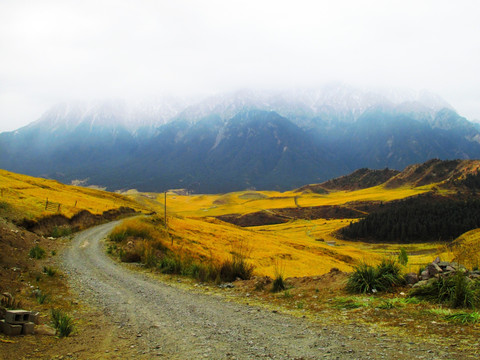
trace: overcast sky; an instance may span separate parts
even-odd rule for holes
[[[480,1],[360,0],[345,1],[195,0],[144,0],[126,1],[120,0],[44,1],[0,0],[0,132],[18,128],[37,119],[49,107],[61,101],[119,97],[139,99],[160,94],[194,94],[233,90],[237,88],[312,87],[336,80],[361,87],[397,87],[417,90],[426,89],[437,93],[470,120],[480,119]]]

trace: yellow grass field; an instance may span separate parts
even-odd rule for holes
[[[186,216],[216,216],[235,213],[244,214],[258,211],[266,209],[271,209],[291,207],[296,207],[295,198],[297,199],[297,204],[301,207],[332,205],[344,205],[351,202],[368,201],[390,201],[416,195],[430,191],[432,186],[420,187],[416,188],[404,187],[391,190],[387,190],[381,186],[377,186],[371,188],[354,191],[338,191],[323,195],[311,193],[307,194],[296,193],[291,191],[282,193],[271,191],[251,191],[237,192],[221,195],[199,195],[183,196],[170,193],[167,198],[168,209],[176,214]],[[163,202],[163,193],[157,197],[159,202]]]
[[[351,202],[372,201],[389,201],[428,192],[432,187],[386,189],[378,187],[354,191],[338,191],[325,194],[265,191],[247,191],[216,195],[179,195],[173,192],[167,194],[168,227],[174,246],[203,259],[226,259],[233,252],[243,252],[254,266],[256,274],[274,276],[277,271],[288,277],[299,276],[312,276],[326,273],[333,267],[349,272],[358,261],[377,262],[383,256],[396,256],[402,246],[407,250],[410,260],[408,269],[414,271],[437,256],[453,258],[452,250],[436,244],[413,244],[409,245],[375,244],[342,241],[335,237],[335,231],[349,224],[350,219],[293,220],[283,224],[243,228],[217,220],[214,216],[237,213],[244,214],[269,209],[332,205],[349,206]],[[27,217],[35,218],[56,213],[60,203],[60,213],[71,216],[83,209],[96,213],[125,206],[144,211],[156,211],[159,215],[163,214],[164,194],[142,193],[132,190],[123,195],[81,187],[65,185],[55,181],[31,177],[0,170],[0,202],[10,203]],[[55,205],[49,211],[45,211],[46,199]]]
[[[135,201],[127,197],[114,193],[81,187],[65,185],[53,180],[38,178],[12,173],[4,170],[0,170],[0,201],[7,203],[12,205],[23,213],[28,217],[35,218],[59,212],[64,215],[70,217],[81,210],[87,210],[94,214],[98,214],[110,209],[115,209],[122,206],[129,207],[139,210],[144,210],[145,208]],[[49,211],[45,210],[47,198],[50,204]]]
[[[313,194],[301,194],[293,192],[253,191],[238,192],[220,195],[197,195],[187,196],[169,193],[167,197],[168,219],[169,227],[176,240],[174,245],[204,257],[225,258],[231,253],[240,249],[247,254],[250,262],[255,264],[256,274],[274,276],[279,270],[286,277],[301,276],[311,276],[324,274],[334,267],[349,272],[358,261],[376,263],[384,256],[397,256],[401,247],[406,248],[410,260],[406,271],[417,271],[419,267],[433,260],[437,255],[446,256],[444,247],[438,244],[411,244],[407,245],[385,244],[372,244],[339,240],[334,236],[337,230],[349,224],[350,219],[293,220],[284,224],[262,226],[243,228],[223,222],[211,217],[231,213],[244,214],[269,209],[301,206],[342,205],[348,207],[348,203],[360,201],[390,201],[420,194],[431,190],[431,186],[416,188],[405,187],[391,190],[379,186],[355,191],[337,191],[325,195]],[[156,209],[159,214],[163,213],[164,194],[160,194],[157,199]]]

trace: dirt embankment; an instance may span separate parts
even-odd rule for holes
[[[333,205],[331,206],[322,206],[299,208],[287,208],[264,210],[257,212],[246,214],[230,214],[218,216],[217,218],[223,221],[231,223],[238,226],[244,227],[269,225],[285,223],[291,220],[300,219],[312,220],[319,219],[351,219],[365,216],[365,213],[352,207],[348,207]]]
[[[43,236],[47,236],[51,235],[55,228],[61,228],[68,229],[72,232],[75,232],[84,229],[125,216],[131,215],[135,213],[134,209],[126,207],[119,207],[121,208],[108,210],[101,214],[93,214],[86,210],[83,210],[69,218],[61,214],[56,214],[48,216],[35,220],[23,219],[18,225],[26,229],[27,230]]]

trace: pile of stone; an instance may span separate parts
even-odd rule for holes
[[[4,317],[6,317],[0,321],[0,332],[10,336],[25,335],[34,334],[35,324],[38,324],[39,312],[34,312],[22,310],[6,310]]]
[[[454,262],[441,261],[441,260],[438,256],[433,262],[428,264],[424,270],[419,275],[415,273],[409,273],[405,275],[405,279],[407,283],[416,286],[421,286],[425,284],[429,280],[433,278],[437,278],[441,276],[449,276],[454,274],[458,271],[464,271],[468,277],[472,279],[480,278],[480,271],[476,270],[468,271],[464,266]]]

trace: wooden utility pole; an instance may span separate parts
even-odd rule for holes
[[[164,194],[164,215],[165,229],[167,229],[167,191],[165,191]]]

